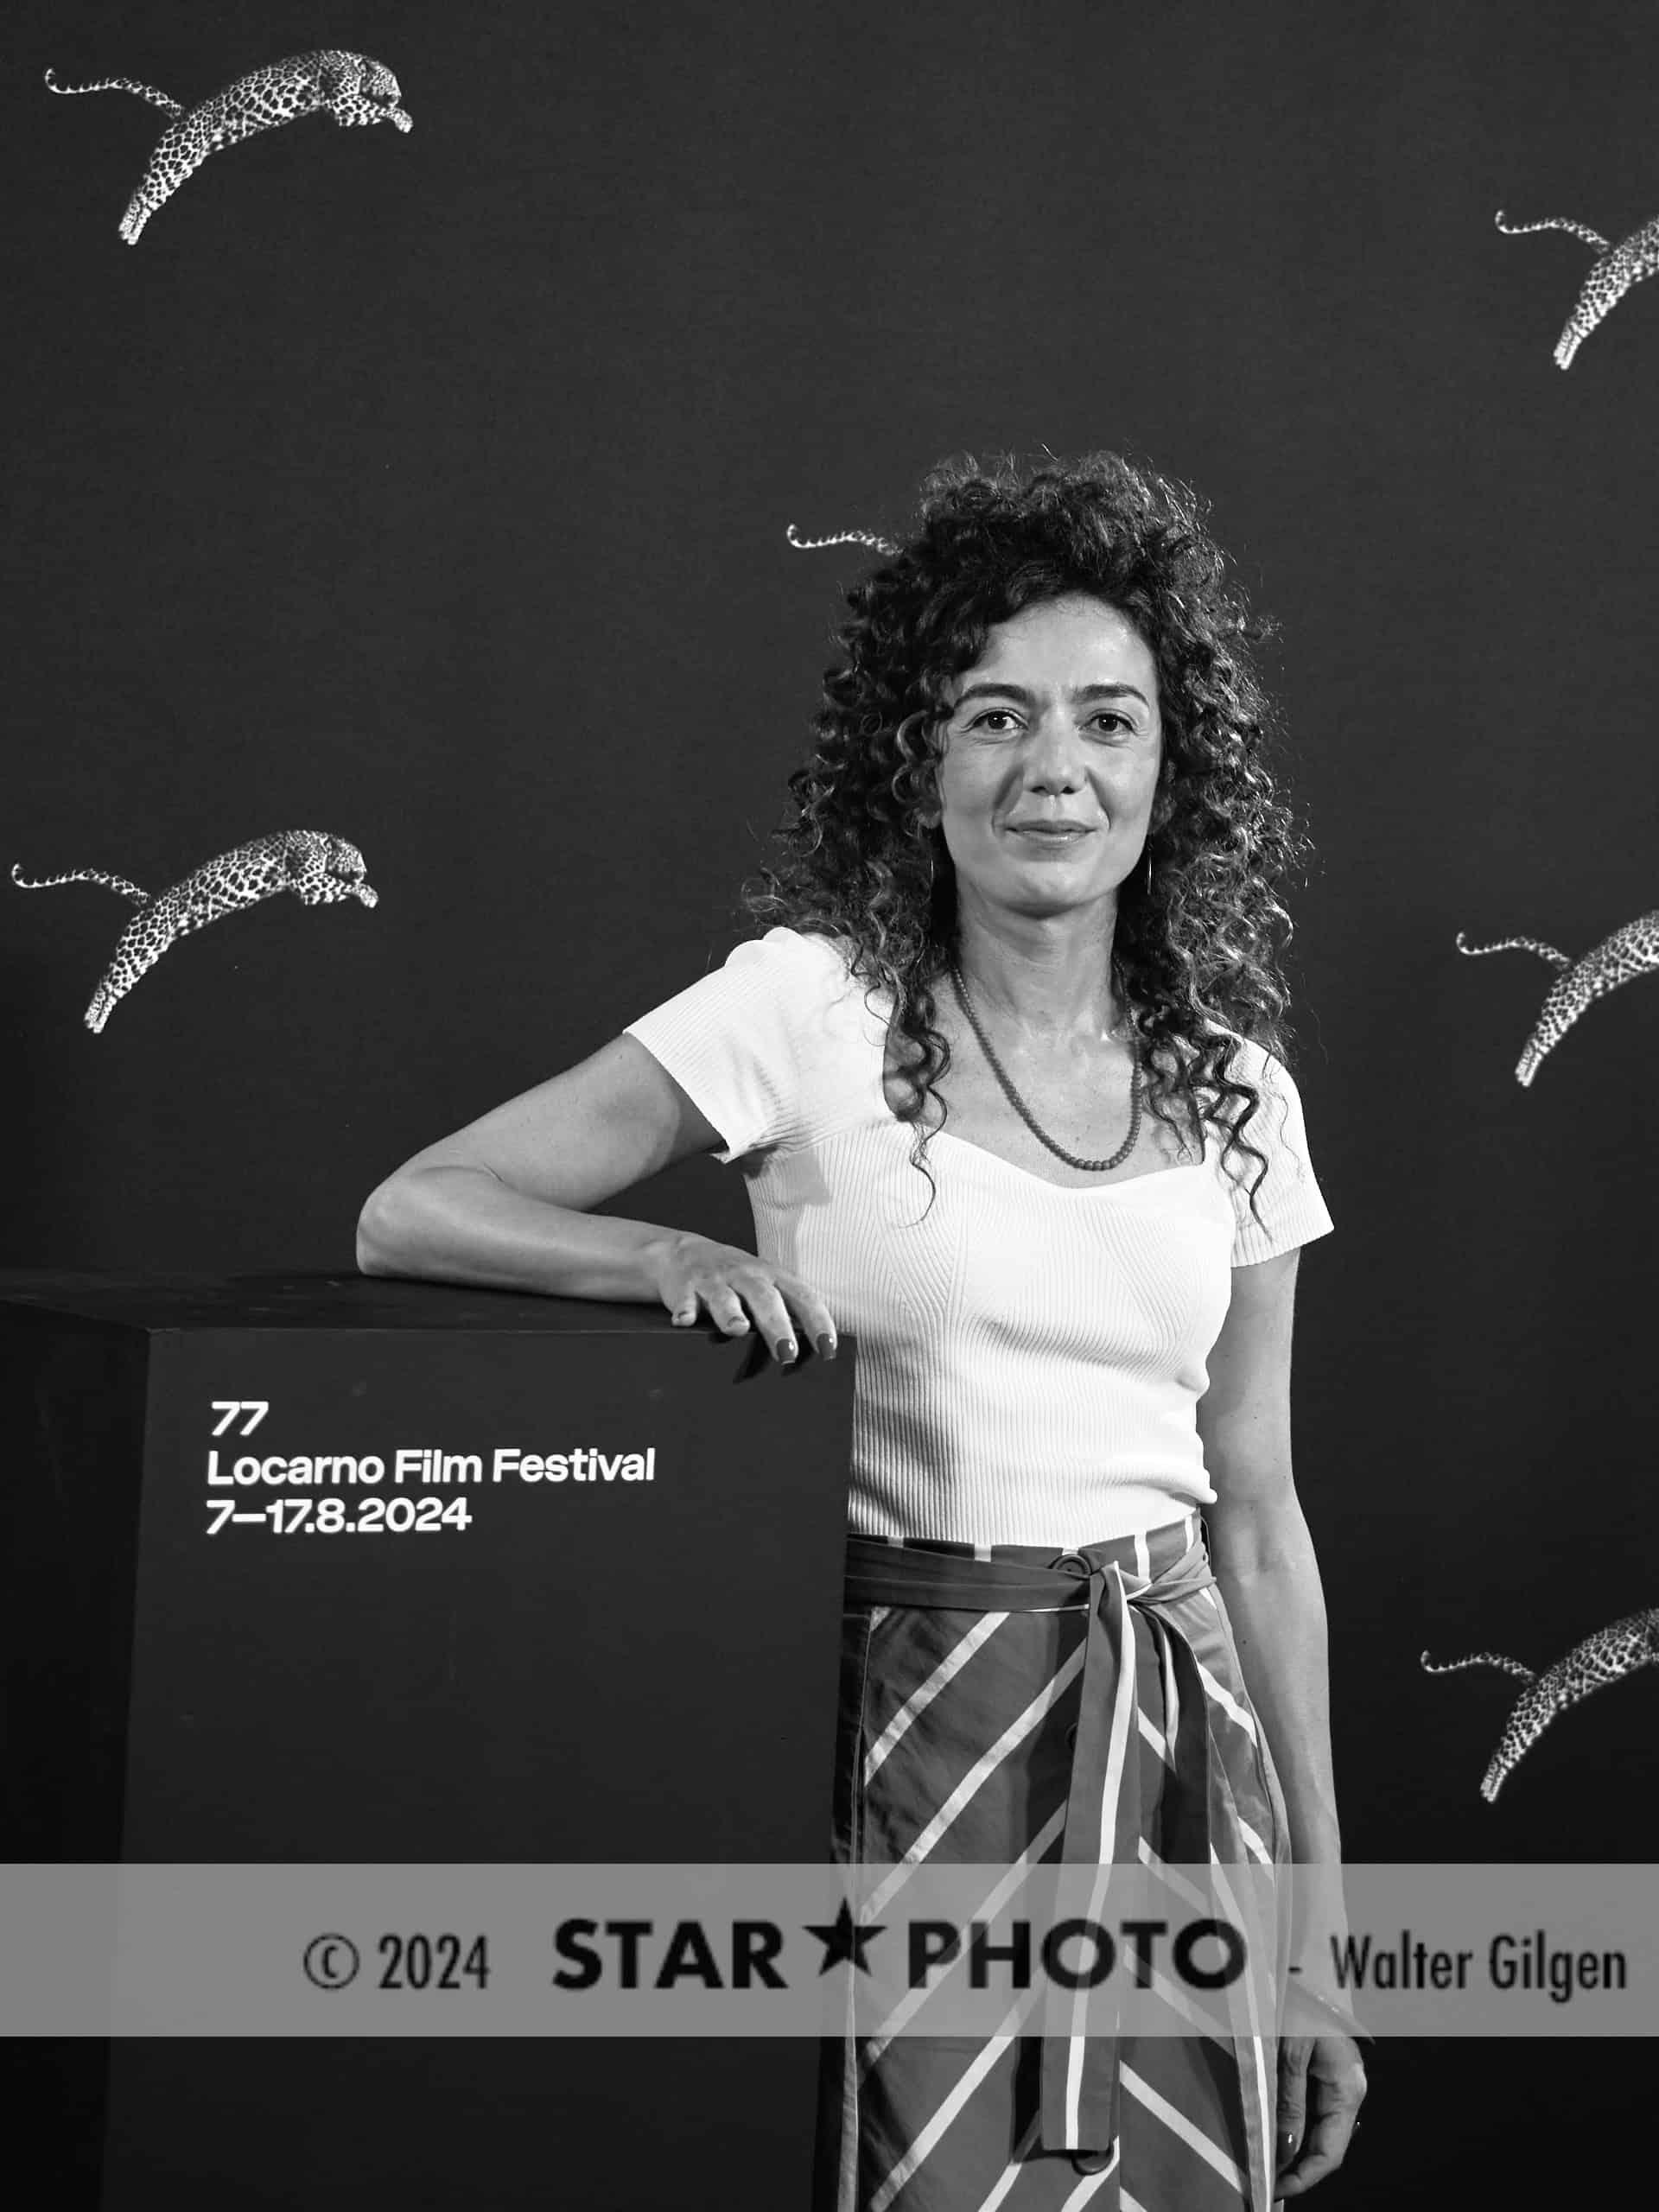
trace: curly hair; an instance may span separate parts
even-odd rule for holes
[[[1258,1163],[1249,1192],[1252,1211],[1268,1163],[1246,1134],[1262,1095],[1233,1065],[1245,1037],[1283,1058],[1287,989],[1279,962],[1291,929],[1277,887],[1306,848],[1268,772],[1269,713],[1253,657],[1270,627],[1249,612],[1190,489],[1109,452],[1022,470],[1010,455],[982,467],[969,455],[941,462],[923,479],[918,524],[845,595],[852,613],[836,633],[841,658],[825,674],[814,756],[788,778],[794,815],[772,837],[786,861],[744,883],[738,906],[756,920],[850,940],[850,972],[890,995],[912,1098],[898,1117],[918,1128],[910,1162],[928,1177],[926,1103],[950,1064],[950,1045],[935,1025],[934,987],[952,959],[957,908],[954,871],[938,828],[938,775],[954,679],[980,659],[990,629],[1032,604],[1080,592],[1109,603],[1134,622],[1157,664],[1164,747],[1143,868],[1120,887],[1111,960],[1141,1045],[1147,1107],[1176,1131],[1214,1125],[1225,1157],[1236,1148]]]

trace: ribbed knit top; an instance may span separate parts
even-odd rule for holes
[[[943,1129],[930,1137],[926,1157],[938,1195],[909,1161],[915,1132],[887,1107],[882,1077],[892,995],[853,978],[839,939],[777,926],[735,947],[723,965],[627,1026],[728,1141],[715,1157],[745,1174],[760,1255],[810,1281],[857,1344],[849,1519],[860,1535],[1066,1547],[1142,1532],[1212,1501],[1195,1414],[1230,1295],[1230,1270],[1300,1246],[1332,1227],[1309,1164],[1299,1096],[1281,1063],[1248,1043],[1233,1067],[1264,1094],[1248,1137],[1269,1160],[1253,1217],[1247,1191],[1258,1163],[1236,1153],[1224,1167],[1208,1128],[1203,1160],[1107,1185],[1058,1186]]]

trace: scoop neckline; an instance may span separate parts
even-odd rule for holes
[[[933,1132],[928,1140],[930,1144],[942,1139],[995,1167],[1063,1197],[1096,1198],[1162,1179],[1171,1175],[1211,1172],[1208,1136],[1200,1133],[1205,1157],[1108,1183],[1080,1185],[1062,1185],[942,1128]],[[888,1008],[876,1027],[873,1086],[875,1108],[883,1121],[896,1128],[910,1128],[889,1106],[885,1091],[886,1049],[892,1015],[892,992],[885,989],[876,995]],[[837,942],[836,947],[846,969],[846,957]],[[870,1013],[867,994],[866,1010]]]
[[[955,1147],[1040,1187],[1066,1197],[1098,1197],[1159,1181],[1168,1176],[1195,1173],[1209,1173],[1211,1163],[1207,1158],[1150,1171],[1145,1173],[1095,1185],[1067,1185],[1058,1184],[970,1141],[957,1137],[947,1127],[933,1130],[928,1140],[930,1145],[944,1139]],[[895,1128],[911,1128],[892,1109],[885,1094],[886,1027],[877,1043],[874,1089],[876,1103],[883,1118]]]
[[[937,1129],[928,1141],[936,1142],[943,1137],[957,1147],[1043,1188],[1068,1198],[1103,1196],[1160,1181],[1170,1176],[1208,1171],[1208,1160],[1183,1162],[1109,1182],[1084,1185],[1063,1185],[971,1141],[954,1135],[946,1128]],[[883,1093],[882,1105],[896,1126],[905,1126],[887,1105]]]

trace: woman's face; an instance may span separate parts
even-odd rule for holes
[[[1041,916],[1100,906],[1115,913],[1116,890],[1141,857],[1163,755],[1158,685],[1153,654],[1136,626],[1112,605],[1081,594],[1033,604],[989,632],[981,658],[956,679],[938,779],[943,836],[956,869],[959,899]],[[1044,836],[1027,826],[1046,822],[1081,825],[1072,835]]]

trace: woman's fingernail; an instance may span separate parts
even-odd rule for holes
[[[796,1359],[798,1348],[793,1339],[785,1339],[780,1341],[779,1347],[779,1357],[785,1363],[792,1363]]]
[[[834,1359],[836,1352],[836,1341],[832,1335],[824,1333],[819,1335],[816,1339],[817,1349],[821,1355],[827,1359]]]

